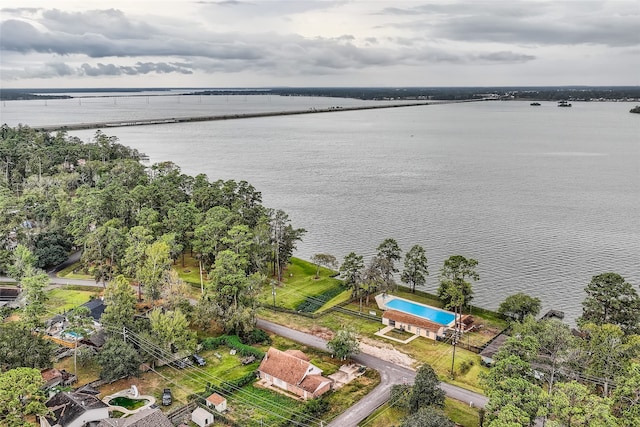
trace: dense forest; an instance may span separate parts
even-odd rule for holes
[[[166,271],[188,253],[199,258],[203,269],[219,288],[208,296],[212,304],[219,305],[222,320],[228,321],[229,330],[240,333],[252,331],[255,311],[253,301],[248,301],[252,311],[245,316],[230,309],[240,310],[238,300],[256,292],[259,287],[255,282],[264,282],[269,275],[279,278],[305,231],[293,227],[286,213],[263,206],[260,192],[245,181],[210,181],[206,175],[190,176],[182,174],[178,165],[168,162],[146,167],[139,161],[141,154],[118,143],[117,138],[98,131],[90,144],[64,133],[50,134],[25,127],[11,128],[4,125],[0,130],[0,157],[3,168],[0,184],[0,270],[6,274],[16,262],[16,247],[23,247],[32,253],[36,268],[46,268],[64,261],[72,250],[82,250],[81,269],[103,285],[122,274],[141,284],[146,298],[155,301],[160,298]]]

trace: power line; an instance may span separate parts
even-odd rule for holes
[[[174,357],[170,353],[144,338],[125,328],[127,338],[154,357],[163,362],[171,369],[188,377],[197,383],[202,385],[206,388],[215,382],[221,383],[226,381],[224,379],[217,377],[195,366],[188,371],[180,371],[172,365]],[[289,407],[275,403],[263,397],[250,392],[227,382],[229,388],[239,393],[242,397],[221,391],[226,397],[243,403],[249,406],[257,406],[262,410],[275,416],[283,419],[288,420],[297,425],[303,426],[308,424],[304,424],[283,416],[263,405],[269,405],[273,408],[289,414],[292,416],[302,416],[307,422],[322,425],[322,420],[299,412],[292,411]],[[261,402],[263,406],[257,405],[256,401]],[[113,330],[118,333],[123,333],[123,331]],[[178,387],[186,391],[182,386]],[[154,368],[154,372],[158,373]]]
[[[210,382],[200,376],[196,376],[192,373],[184,373],[171,365],[172,361],[163,359],[161,354],[155,353],[157,350],[147,348],[146,350],[154,357],[163,362],[172,369],[177,372],[190,377],[190,379],[205,387],[209,386]],[[234,400],[250,406],[258,406],[251,402],[233,395],[227,392],[221,391],[222,395],[230,400]],[[154,369],[151,369],[156,373],[167,380],[176,385],[185,392],[198,395],[193,389],[188,389],[179,385],[176,381],[164,376]],[[265,412],[286,420],[290,420],[290,419],[268,409],[269,408],[259,407]],[[147,346],[136,338],[132,338],[131,341],[135,344],[141,347]],[[302,426],[305,424],[295,423]],[[295,416],[296,413],[289,412]],[[249,418],[248,416],[244,416],[244,418]]]
[[[180,371],[171,364],[173,358],[167,358],[167,352],[156,345],[141,337],[137,336],[134,338],[141,346],[151,347],[154,352],[152,354],[162,361],[168,364],[168,366],[177,372],[182,373],[186,376],[202,385],[207,386],[211,384],[211,380],[213,379],[220,383],[225,381],[221,378],[217,377],[197,367],[192,367],[195,369],[188,371]],[[263,403],[271,404],[277,408],[295,415],[298,413],[292,411],[287,407],[275,404],[259,396],[253,394],[236,386],[229,384],[231,388],[242,394],[248,394],[249,398],[263,401]],[[250,402],[241,398],[234,396],[233,398],[248,404],[254,404],[254,400]],[[276,414],[266,408],[262,408],[266,411]],[[231,392],[227,394],[231,397]]]

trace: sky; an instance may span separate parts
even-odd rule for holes
[[[457,86],[640,85],[640,0],[527,0],[466,0],[421,1],[417,0],[219,0],[179,1],[157,0],[99,1],[88,0],[3,0],[0,6],[0,86],[4,88],[249,87]]]

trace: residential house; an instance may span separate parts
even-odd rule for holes
[[[92,317],[95,322],[100,323],[100,319],[106,307],[103,300],[100,298],[95,298],[81,305],[88,308],[90,312],[90,316]]]
[[[227,410],[227,400],[223,397],[217,393],[214,393],[208,397],[207,396],[206,403],[207,407],[213,407],[216,411],[221,413]]]
[[[191,414],[191,420],[200,427],[206,427],[214,422],[214,415],[205,409],[201,407],[197,407]]]
[[[68,386],[78,381],[75,375],[64,370],[59,370],[55,368],[50,368],[41,371],[41,375],[45,383],[41,388],[46,389],[61,385],[64,386]]]
[[[147,409],[136,412],[136,413],[125,418],[108,418],[99,422],[96,427],[174,427],[172,422],[167,417],[158,407],[154,409]]]
[[[82,427],[86,425],[95,426],[99,421],[109,417],[108,406],[94,395],[74,392],[59,392],[48,400],[45,405],[51,411],[49,415],[40,418],[40,427]]]
[[[315,398],[325,393],[331,389],[332,384],[332,380],[322,376],[322,370],[310,363],[308,358],[303,352],[296,350],[281,351],[272,347],[268,351],[258,369],[260,378],[272,384],[277,387],[297,395],[306,400],[311,398]]]
[[[95,349],[100,349],[105,344],[107,337],[106,332],[101,329],[87,337],[83,337],[80,341],[81,344],[87,345]]]
[[[439,337],[443,337],[447,328],[446,326],[429,320],[425,318],[416,316],[400,311],[390,309],[385,311],[382,317],[382,323],[386,325],[410,332],[414,334],[435,340]]]

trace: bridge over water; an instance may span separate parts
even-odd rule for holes
[[[143,119],[127,121],[88,122],[62,125],[42,126],[34,126],[33,128],[37,130],[49,131],[98,129],[133,126],[156,125],[178,123],[209,121],[243,119],[264,117],[309,114],[343,112],[347,111],[380,109],[424,106],[437,104],[471,102],[483,101],[486,99],[472,99],[470,100],[415,102],[360,106],[317,108],[312,108],[301,110],[261,112],[197,116],[179,117],[152,119]]]

